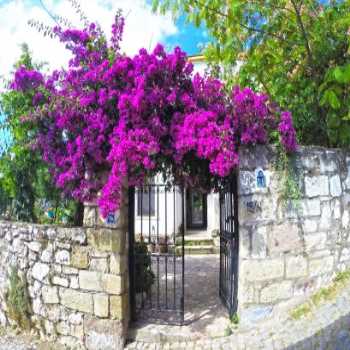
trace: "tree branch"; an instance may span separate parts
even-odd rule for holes
[[[308,37],[306,31],[300,12],[300,7],[298,8],[296,3],[295,0],[291,0],[291,2],[294,8],[297,21],[299,28],[301,31],[302,36],[304,41],[304,44],[307,54],[309,65],[312,70],[314,70],[313,65],[313,57],[309,43]]]
[[[259,28],[253,27],[251,27],[245,24],[240,22],[239,25],[240,26],[245,29],[252,32],[255,32],[274,37],[280,40],[285,41],[285,39],[284,37],[274,33],[269,32]],[[207,10],[212,12],[223,17],[228,18],[228,15],[225,13],[219,10],[209,7],[202,3],[198,0],[193,0],[197,5],[197,6],[206,8]]]

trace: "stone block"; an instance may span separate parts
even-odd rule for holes
[[[302,224],[303,232],[306,233],[312,233],[317,231],[318,225],[318,220],[307,219],[306,218]]]
[[[63,266],[62,269],[62,273],[68,275],[77,275],[79,271],[77,268],[75,268],[68,266]]]
[[[44,328],[46,335],[54,335],[55,333],[55,328],[54,323],[48,320],[44,320],[44,323],[43,321]]]
[[[122,322],[116,320],[100,319],[87,317],[84,319],[85,339],[85,343],[87,350],[120,350],[124,349],[124,345],[125,341],[123,325]]]
[[[107,259],[105,258],[92,258],[90,262],[90,270],[94,271],[98,271],[106,273],[108,272],[108,266]]]
[[[85,335],[84,330],[84,326],[82,325],[72,325],[71,328],[71,334],[72,336],[77,338],[81,340],[83,340]]]
[[[286,259],[286,278],[296,278],[303,277],[307,276],[307,265],[308,267],[307,259],[302,256],[288,256]]]
[[[350,220],[349,213],[346,209],[343,213],[342,218],[342,227],[345,229],[349,228],[349,224]]]
[[[128,316],[128,297],[129,296],[126,294],[115,296],[110,296],[110,301],[109,299],[110,305],[110,314],[113,319],[124,320],[129,317]]]
[[[311,199],[305,199],[300,201],[300,203],[302,210],[302,214],[304,217],[313,216],[317,216],[321,215],[321,210],[320,199],[318,198],[313,198]]]
[[[78,227],[80,228],[72,228],[71,231],[71,239],[73,243],[81,244],[81,245],[86,243],[87,239],[86,230],[85,228],[82,228]]]
[[[306,252],[310,252],[316,250],[322,250],[326,248],[327,242],[327,233],[325,232],[320,232],[318,233],[317,233],[306,235],[304,237],[305,248]]]
[[[256,188],[256,183],[255,172],[253,171],[240,171],[239,174],[238,189],[238,193],[241,195],[247,195],[252,194],[255,192]]]
[[[339,175],[338,174],[333,176],[329,178],[330,188],[330,192],[331,196],[336,197],[337,197],[341,196],[342,192],[342,187]]]
[[[28,246],[29,250],[36,252],[40,252],[41,248],[41,243],[36,241],[33,241],[29,243]]]
[[[63,321],[58,323],[57,322],[56,327],[57,333],[61,335],[70,335],[70,328],[69,324]]]
[[[61,305],[55,304],[46,304],[47,316],[48,319],[53,322],[56,323],[60,320],[61,314]]]
[[[79,271],[79,282],[80,288],[85,290],[101,292],[105,289],[103,289],[102,277],[102,273],[93,271],[87,271],[81,270],[83,271]]]
[[[110,257],[110,263],[109,265],[110,273],[113,274],[119,275],[124,274],[127,268],[127,258],[125,255],[115,254],[111,254]]]
[[[67,287],[69,286],[69,282],[67,278],[63,278],[58,276],[53,276],[51,280],[52,284],[55,285],[61,286],[63,287]]]
[[[104,274],[102,277],[103,290],[108,293],[111,294],[121,295],[124,291],[124,283],[125,277],[123,276],[114,275],[110,274]]]
[[[73,246],[73,248],[71,258],[71,266],[72,266],[79,269],[83,269],[88,268],[89,264],[89,251],[87,247]]]
[[[299,250],[302,248],[302,240],[300,234],[298,224],[290,222],[285,222],[279,225],[273,225],[270,232],[269,237],[269,241],[268,250],[271,255],[277,254]]]
[[[284,273],[284,261],[281,257],[281,259],[264,259],[250,260],[246,260],[241,263],[241,275],[247,280],[251,282],[272,280],[273,279],[283,277]]]
[[[48,263],[52,261],[53,252],[53,248],[51,247],[47,247],[46,249],[42,251],[41,256],[40,258],[42,262],[44,262]]]
[[[273,307],[271,306],[262,306],[258,305],[260,306],[253,306],[243,309],[240,315],[240,322],[243,326],[247,326],[249,327],[267,319],[270,318],[273,312]]]
[[[93,312],[93,302],[92,295],[90,294],[70,289],[60,288],[59,295],[60,295],[61,303],[62,305],[74,310],[92,314]]]
[[[293,293],[293,286],[291,281],[281,281],[283,282],[274,283],[262,289],[260,299],[262,303],[275,303],[281,300],[283,300],[291,298]]]
[[[77,289],[79,289],[79,280],[77,276],[71,276],[70,279],[70,288]]]
[[[327,257],[319,259],[313,259],[309,261],[309,272],[311,277],[318,276],[333,271],[334,267],[334,259],[331,255],[330,257]]]
[[[94,205],[84,204],[84,216],[83,220],[84,226],[88,227],[92,227],[96,225],[97,225],[97,209],[96,205]]]
[[[79,271],[79,284],[81,289],[92,291],[101,292],[105,292],[111,294],[116,294],[118,295],[122,293],[124,289],[124,277],[111,274],[104,274],[100,272],[90,271]]]
[[[68,316],[68,320],[70,324],[75,325],[81,325],[83,321],[83,315],[80,313],[72,313]]]
[[[60,250],[56,252],[55,257],[55,262],[59,264],[65,265],[69,265],[70,263],[70,254],[68,250]]]
[[[38,262],[36,263],[35,263],[32,269],[32,274],[33,278],[38,279],[36,280],[42,281],[48,276],[49,272],[50,269],[48,265],[43,263]]]
[[[332,217],[332,213],[330,203],[329,201],[325,201],[321,203],[321,215],[319,225],[319,229],[322,230],[326,230],[330,229],[332,223],[331,219]]]
[[[57,287],[43,286],[42,288],[42,292],[43,302],[46,304],[55,304],[59,303],[58,292],[58,291]]]
[[[341,249],[340,256],[340,260],[339,258],[340,262],[342,262],[349,261],[350,259],[350,248],[345,248]]]
[[[125,239],[126,231],[117,229],[99,228],[101,229],[87,229],[88,243],[89,245],[97,250],[105,252],[123,253],[125,248]]]
[[[58,338],[58,342],[63,346],[63,349],[75,349],[80,350],[85,349],[85,347],[82,343],[82,342],[77,339],[76,337],[70,336],[61,336]]]
[[[330,204],[331,208],[332,216],[334,219],[340,219],[341,217],[341,203],[339,199],[333,199]]]
[[[262,258],[266,257],[267,253],[268,241],[267,237],[269,226],[264,226],[259,225],[255,226],[251,233],[251,256],[254,258]]]
[[[320,158],[320,171],[323,175],[323,173],[327,173],[334,172],[338,170],[337,163],[337,158],[335,152],[331,151],[325,151]]]
[[[103,318],[107,318],[109,314],[109,299],[108,295],[102,294],[95,294],[94,296],[93,294],[94,308],[94,314],[99,317]]]
[[[328,196],[329,194],[329,184],[328,177],[324,175],[319,175],[321,176],[311,176],[313,177],[306,176],[305,179],[305,190],[306,196],[310,198],[314,197],[323,196]]]

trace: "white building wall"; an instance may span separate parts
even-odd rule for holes
[[[207,196],[207,230],[186,230],[186,193],[184,193],[184,215],[182,212],[182,195],[180,187],[175,187],[175,195],[174,192],[174,187],[165,190],[164,182],[162,180],[161,176],[157,176],[154,183],[161,186],[155,188],[155,215],[150,216],[148,215],[138,216],[138,196],[135,192],[135,232],[136,236],[142,235],[148,241],[150,236],[152,241],[156,242],[156,236],[163,237],[167,236],[168,241],[174,239],[174,234],[177,235],[181,233],[182,223],[185,223],[185,234],[197,234],[195,233],[207,234],[209,238],[211,235],[219,230],[219,194],[215,193],[209,193]]]

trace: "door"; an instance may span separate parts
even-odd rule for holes
[[[189,230],[207,230],[207,195],[195,190],[188,189],[186,192],[186,203],[187,221],[186,225]]]

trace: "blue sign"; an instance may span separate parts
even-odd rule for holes
[[[266,188],[266,178],[264,173],[262,169],[258,170],[257,175],[257,187],[260,188]]]
[[[115,224],[116,222],[115,214],[113,213],[109,213],[105,220],[107,224]]]

